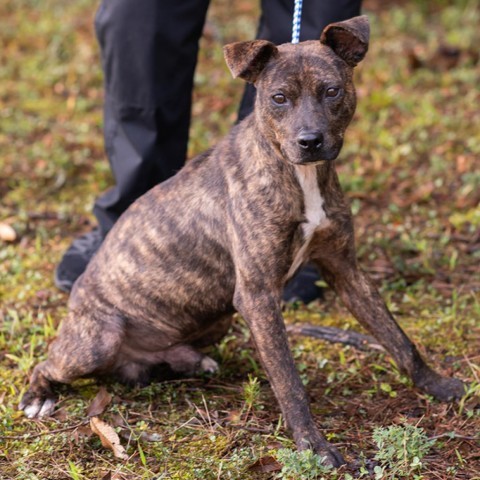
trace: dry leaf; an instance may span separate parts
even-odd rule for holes
[[[101,415],[104,411],[106,407],[110,404],[112,399],[112,395],[107,392],[106,388],[102,386],[99,390],[97,394],[90,404],[87,409],[87,417],[93,417]]]
[[[119,474],[115,472],[112,475],[112,472],[108,472],[103,478],[102,476],[102,480],[124,480],[124,477]]]
[[[92,417],[90,420],[90,426],[93,432],[97,434],[99,437],[103,446],[106,448],[111,449],[115,457],[124,460],[129,459],[124,448],[120,443],[120,440],[117,434],[113,428],[105,422],[104,422],[97,417]]]
[[[280,471],[282,467],[280,463],[278,463],[274,457],[270,456],[266,456],[259,459],[252,465],[247,469],[253,472],[261,473],[265,473],[277,471]]]
[[[13,242],[17,239],[17,235],[14,229],[10,225],[6,223],[0,222],[0,240],[4,241],[5,242]]]

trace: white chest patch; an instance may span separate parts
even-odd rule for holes
[[[320,190],[318,185],[316,167],[313,165],[295,165],[295,172],[303,193],[305,210],[305,221],[302,225],[303,235],[303,242],[301,246],[295,254],[293,261],[288,273],[287,278],[291,277],[299,267],[306,259],[307,250],[314,233],[318,228],[322,228],[328,225],[329,221],[326,215],[323,207],[324,201],[321,195]]]

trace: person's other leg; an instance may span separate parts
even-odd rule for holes
[[[324,27],[331,23],[345,20],[360,14],[361,6],[361,0],[311,0],[303,3],[301,22],[300,41],[319,39]],[[257,34],[257,38],[271,41],[277,45],[291,41],[294,0],[262,0],[262,13]],[[315,284],[320,279],[319,274],[315,266],[309,264],[303,267],[291,280],[284,289],[283,298],[286,302],[299,301],[307,303],[322,297],[322,289]],[[239,109],[238,120],[240,121],[252,111],[255,98],[255,87],[251,84],[247,84],[244,93]]]
[[[183,166],[186,156],[190,118],[194,69],[196,65],[199,39],[203,28],[209,0],[138,0],[103,0],[97,13],[95,25],[102,56],[105,85],[104,130],[106,151],[115,181],[115,186],[98,198],[94,207],[94,213],[98,221],[98,228],[76,239],[64,255],[55,273],[55,284],[63,290],[69,291],[88,263],[115,222],[133,201],[155,185],[169,178]]]

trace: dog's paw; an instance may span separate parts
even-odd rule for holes
[[[333,446],[329,445],[328,448],[323,448],[315,452],[318,456],[325,458],[325,464],[333,466],[335,468],[342,466],[346,463],[343,457],[337,448]]]
[[[305,439],[300,440],[297,444],[297,448],[300,450],[310,449],[314,451],[317,455],[323,458],[323,464],[331,466],[335,468],[342,466],[346,463],[343,457],[339,451],[336,447],[332,445],[322,438],[319,438],[313,441],[309,441]]]
[[[200,372],[203,373],[212,374],[218,372],[219,368],[219,366],[217,362],[211,358],[207,356],[206,356],[201,360],[200,367]]]
[[[50,397],[45,398],[41,397],[35,397],[31,395],[27,391],[27,393],[22,399],[20,403],[18,409],[24,411],[27,418],[31,419],[35,418],[39,418],[51,416],[53,414],[55,407],[55,399]]]
[[[444,377],[435,373],[435,374],[429,376],[422,382],[416,383],[417,387],[427,394],[432,395],[436,399],[443,402],[450,402],[461,399],[465,395],[467,388],[465,383],[455,378],[448,377]]]

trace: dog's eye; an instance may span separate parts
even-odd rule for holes
[[[273,94],[272,98],[274,102],[275,103],[279,105],[286,103],[287,99],[285,95],[279,93],[274,95]]]
[[[335,87],[331,87],[327,89],[325,94],[326,96],[327,97],[332,98],[337,97],[340,91],[340,88]]]

